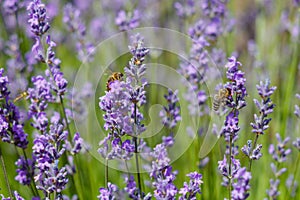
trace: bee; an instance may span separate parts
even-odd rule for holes
[[[110,91],[111,87],[110,89],[110,84],[115,81],[118,80],[118,81],[121,80],[124,75],[122,74],[124,73],[118,72],[113,72],[112,75],[110,75],[107,81],[106,85],[107,91]]]
[[[15,103],[20,100],[27,97],[29,95],[27,91],[25,91],[21,93],[12,101]]]
[[[216,113],[219,109],[221,104],[222,105],[225,105],[227,99],[230,95],[230,90],[227,88],[223,88],[218,91],[218,94],[215,94],[213,101],[213,109]]]

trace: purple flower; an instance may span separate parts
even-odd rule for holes
[[[225,15],[226,11],[226,6],[227,0],[223,1],[217,0],[205,0],[201,2],[201,7],[203,11],[206,16],[215,17],[221,17]]]
[[[272,143],[269,147],[269,154],[272,155],[273,158],[276,162],[281,163],[286,161],[287,157],[291,152],[291,149],[287,148],[286,149],[286,144],[289,142],[290,138],[288,137],[283,140],[281,138],[279,134],[278,133],[276,134],[277,142],[278,142],[276,146],[273,144]]]
[[[163,110],[160,111],[160,114],[159,114],[162,119],[162,123],[169,129],[170,129],[174,128],[181,119],[180,112],[180,108],[177,104],[179,100],[177,96],[178,95],[178,91],[173,92],[171,89],[168,89],[168,94],[164,95],[164,96],[168,103],[168,105],[163,107]]]
[[[117,14],[117,15],[115,19],[115,23],[119,28],[120,31],[128,31],[138,27],[140,22],[140,14],[138,10],[133,10],[135,11],[127,13],[123,10],[120,10]]]
[[[19,182],[21,184],[26,185],[30,185],[34,172],[34,160],[28,159],[27,160],[23,157],[20,157],[15,163],[15,165],[19,168],[15,171],[17,172],[17,177],[16,175],[15,180]]]
[[[23,6],[23,2],[21,2],[17,0],[4,0],[3,3],[3,5],[2,5],[4,9],[5,13],[10,14],[14,14],[17,10]]]
[[[300,138],[296,138],[296,141],[293,142],[293,144],[296,148],[296,150],[297,148],[299,152],[300,150]]]
[[[46,9],[44,4],[42,4],[40,0],[33,0],[27,7],[29,18],[28,22],[30,23],[31,28],[31,32],[32,32],[37,36],[41,36],[47,32],[49,30],[50,26],[48,22],[48,18],[46,14]]]
[[[252,140],[248,140],[247,143],[247,145],[243,145],[245,146],[241,148],[243,149],[241,149],[244,154],[252,160],[259,160],[262,156],[261,150],[262,146],[261,144],[256,145],[256,146],[253,150],[252,144]]]
[[[2,67],[0,70],[0,99],[4,99],[4,98],[6,99],[10,93],[8,89],[8,83],[9,85],[8,77],[6,76],[4,76],[4,70]]]
[[[65,94],[68,82],[67,81],[63,76],[63,73],[61,72],[57,72],[59,73],[54,74],[54,81],[56,85],[56,86],[53,90],[59,95],[63,95]]]
[[[266,191],[268,196],[272,199],[277,199],[278,195],[279,197],[280,191],[278,189],[279,183],[280,185],[280,181],[279,179],[273,180],[275,179],[270,179],[270,189],[267,189]]]
[[[90,59],[92,53],[93,55],[94,47],[92,44],[87,42],[86,37],[86,28],[80,17],[81,13],[81,11],[73,6],[70,2],[64,8],[64,14],[63,21],[67,26],[68,31],[71,32],[71,33],[74,38],[76,42],[76,49],[78,54],[78,58],[82,61],[84,60],[87,55]]]
[[[189,199],[192,200],[196,200],[196,193],[201,194],[201,189],[200,187],[203,182],[202,179],[202,175],[197,172],[192,172],[186,175],[190,178],[190,179],[189,183],[185,182],[183,188],[180,189],[179,194],[183,195],[179,197],[179,200],[185,200]]]
[[[247,172],[246,168],[244,167],[245,168],[240,168],[234,176],[234,183],[232,184],[233,188],[231,195],[233,200],[243,200],[248,198],[249,196],[250,184],[250,180],[252,177],[250,172]]]
[[[104,96],[100,98],[99,106],[105,113],[103,116],[105,121],[104,128],[111,131],[121,135],[128,134],[133,134],[133,123],[130,116],[132,103],[130,100],[130,94],[128,93],[129,89],[129,85],[122,81],[115,81],[111,83],[110,88],[111,88]]]
[[[130,199],[138,200],[142,198],[140,197],[138,188],[136,186],[136,182],[134,181],[134,177],[132,176],[130,176],[125,178],[126,188],[125,186],[124,191],[128,194]]]
[[[116,199],[115,194],[118,190],[117,186],[109,182],[108,181],[107,188],[101,188],[99,189],[100,195],[99,195],[96,197],[100,200],[112,200]]]
[[[235,142],[237,140],[238,136],[237,134],[240,129],[240,127],[238,125],[239,120],[238,117],[238,111],[232,111],[226,116],[226,120],[225,121],[221,136],[222,134],[224,137],[226,142],[228,142],[230,141],[230,137],[232,137],[232,142]]]
[[[195,13],[195,4],[194,0],[188,0],[188,1],[183,3],[177,2],[174,3],[174,8],[176,9],[176,13],[179,17],[183,18],[187,18],[191,16]]]

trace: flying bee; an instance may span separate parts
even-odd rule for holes
[[[223,88],[218,91],[218,94],[215,94],[213,101],[213,109],[216,113],[219,109],[221,104],[222,105],[225,105],[227,99],[230,95],[230,90],[227,88]]]
[[[25,91],[21,93],[12,101],[15,103],[20,100],[27,97],[29,95],[27,91]]]
[[[115,81],[117,80],[120,81],[124,75],[122,74],[124,73],[118,72],[113,72],[112,75],[110,75],[108,79],[106,84],[107,90],[108,91],[110,91],[111,87],[110,89],[110,84]]]

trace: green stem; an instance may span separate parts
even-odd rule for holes
[[[62,97],[60,94],[59,96],[61,107],[62,107],[63,117],[65,121],[67,129],[69,134],[68,135],[70,142],[72,139],[71,133],[67,117],[65,110],[64,102]]]
[[[256,134],[255,140],[253,145],[251,149],[251,153],[252,151],[255,147],[257,143],[259,135],[260,134]],[[249,172],[251,172],[252,165],[252,161],[253,161],[250,157],[250,161]]]
[[[105,186],[108,187],[108,160],[106,157],[105,170]]]
[[[137,171],[138,185],[140,196],[141,197],[142,197],[142,193],[141,180],[139,168],[138,155],[138,148],[137,137],[137,133],[135,129],[135,135],[133,139],[134,141],[135,149],[135,153],[136,167]],[[136,127],[137,125],[137,105],[138,104],[134,103],[134,121]]]
[[[291,186],[289,190],[288,189],[288,194],[291,194],[293,190],[295,183],[296,178],[297,176],[298,170],[300,167],[299,168],[300,158],[300,153],[299,151],[298,156],[296,163],[295,168],[293,175],[293,181]],[[285,196],[287,196],[286,194]]]
[[[231,170],[232,172],[231,167],[232,160],[231,162],[232,148],[232,135],[230,135],[230,139],[229,150],[229,177],[228,175],[229,181],[229,186],[228,184],[229,190],[229,200],[231,200],[231,186],[232,182],[231,184],[232,181]]]
[[[4,161],[2,154],[2,151],[0,147],[0,160],[2,167],[6,183],[8,191],[9,191],[10,198],[13,199],[13,195],[11,190],[8,178],[6,169]]]
[[[40,197],[37,189],[36,186],[34,179],[33,174],[30,174],[30,177],[32,181],[31,182],[32,184],[29,185],[31,185],[31,189],[34,194],[35,195],[39,197]],[[29,171],[30,169],[30,168],[27,157],[26,153],[24,149],[22,149],[23,155],[26,161],[26,164]],[[33,186],[32,185],[33,183]]]

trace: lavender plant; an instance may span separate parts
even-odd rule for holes
[[[270,97],[274,92],[277,88],[275,86],[271,87],[269,86],[271,81],[267,80],[263,84],[262,80],[259,85],[256,86],[257,89],[259,94],[262,99],[260,103],[257,99],[253,100],[255,104],[259,110],[260,115],[254,114],[255,123],[251,123],[252,129],[253,127],[252,132],[256,134],[253,146],[252,145],[252,140],[248,140],[246,145],[241,149],[244,154],[249,158],[249,162],[250,166],[249,169],[251,172],[252,162],[254,160],[258,160],[260,159],[262,155],[261,151],[262,147],[262,144],[257,144],[258,139],[259,135],[264,135],[264,131],[265,131],[269,128],[269,124],[272,118],[268,118],[268,115],[272,113],[275,106],[270,98]]]
[[[235,144],[239,136],[238,134],[240,130],[239,123],[239,115],[242,108],[246,106],[245,98],[247,94],[245,85],[246,79],[243,72],[239,69],[241,63],[237,61],[235,57],[228,58],[228,62],[225,66],[226,70],[226,76],[228,80],[223,87],[230,93],[226,98],[226,106],[231,109],[227,115],[222,129],[221,136],[223,136],[227,144],[225,154],[223,160],[218,162],[219,166],[218,167],[220,171],[223,176],[223,180],[222,185],[228,187],[229,195],[229,199],[247,199],[249,195],[248,191],[250,190],[249,181],[251,178],[251,174],[247,172],[245,168],[242,168],[240,162],[236,157],[238,154],[238,146]]]

